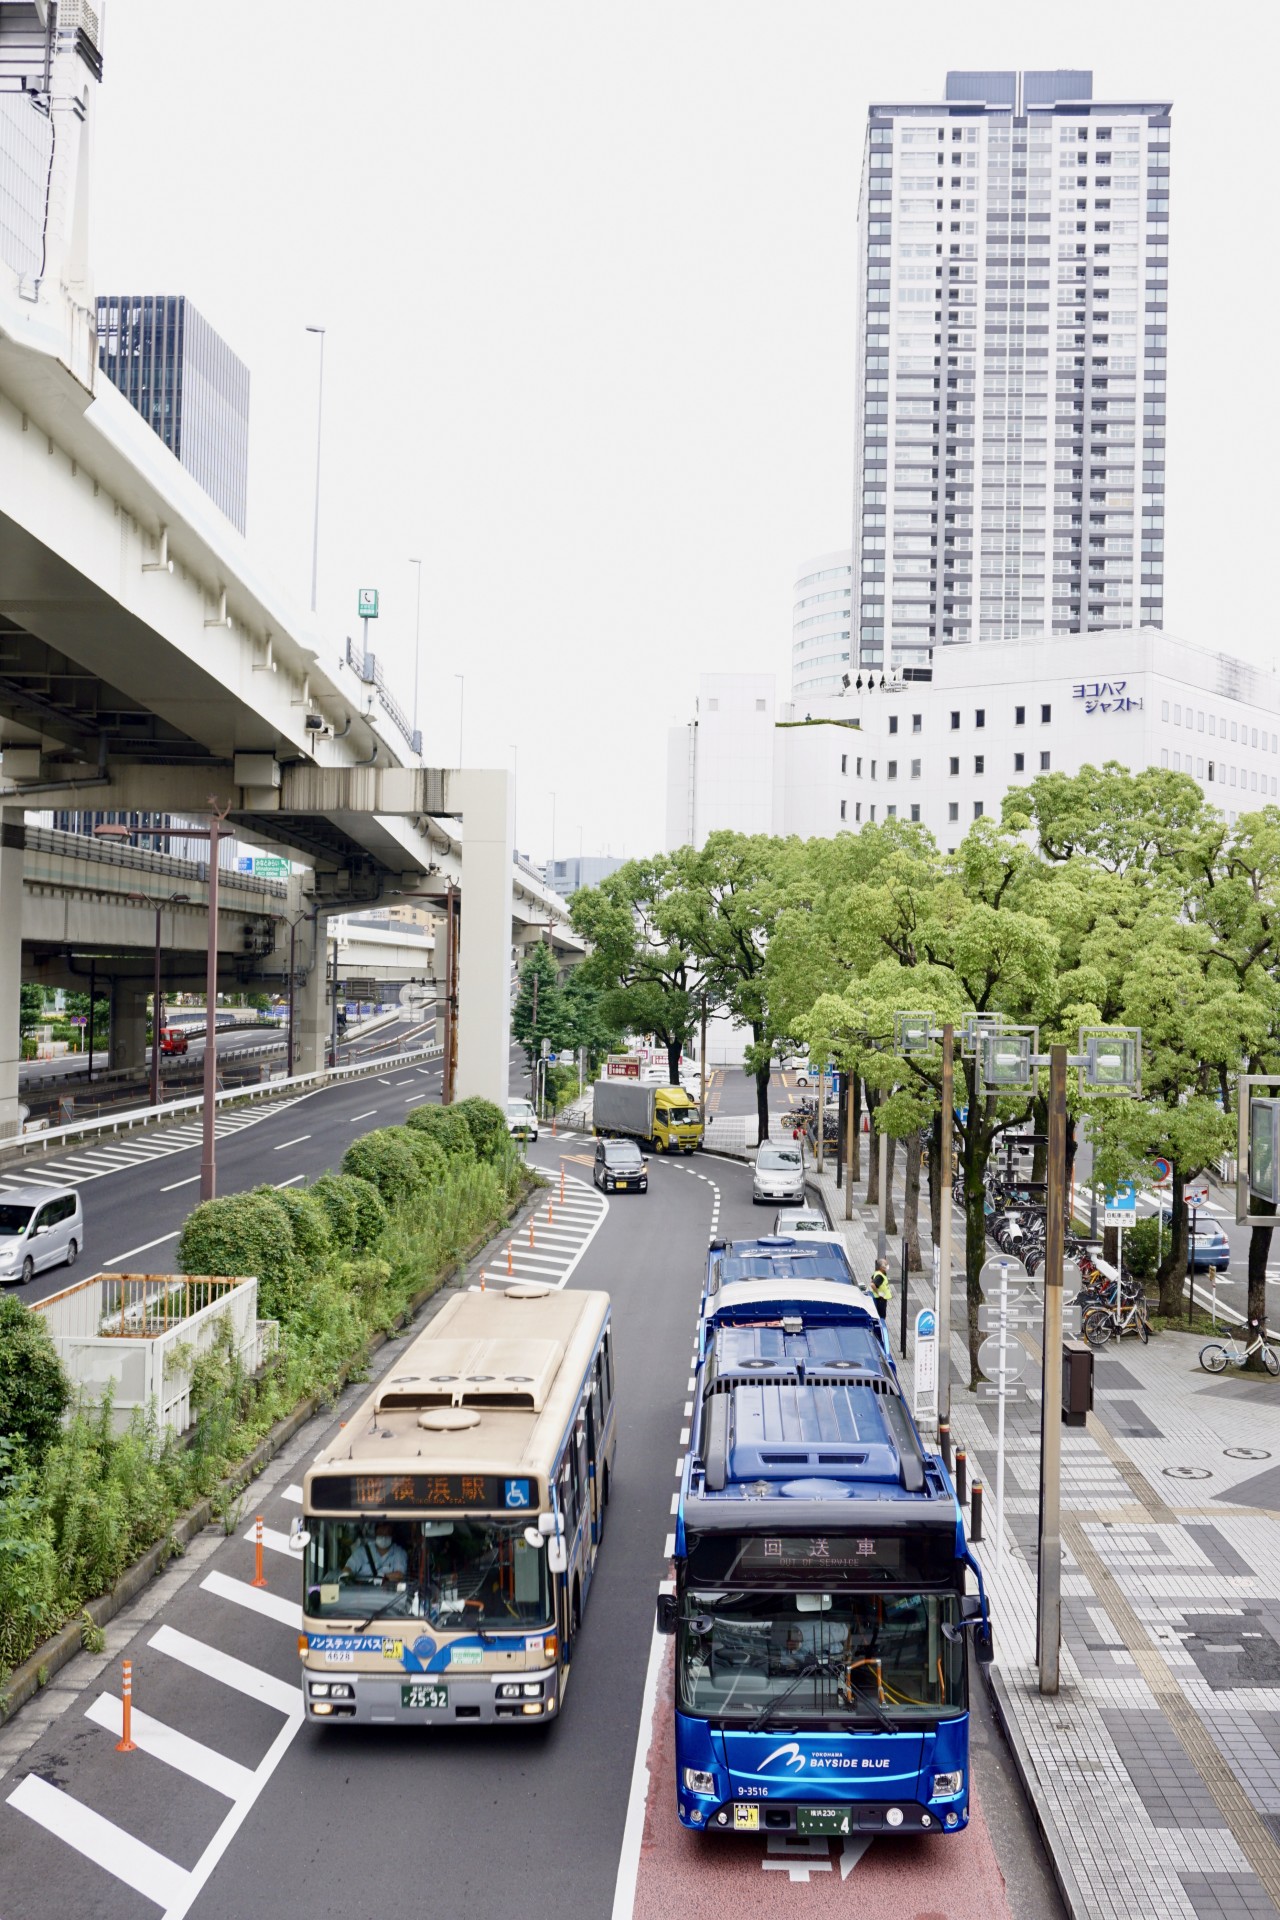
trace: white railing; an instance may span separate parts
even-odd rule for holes
[[[0,1162],[46,1151],[50,1146],[166,1122],[204,1109],[203,1093],[155,1106],[146,1106],[59,1127],[28,1132],[0,1144]],[[215,1106],[275,1097],[292,1090],[312,1090],[320,1086],[442,1057],[443,1045],[435,1043],[393,1055],[380,1055],[370,1061],[323,1069],[307,1074],[262,1081],[250,1086],[224,1090],[215,1095]]]

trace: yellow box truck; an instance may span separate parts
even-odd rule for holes
[[[605,1078],[595,1082],[593,1098],[593,1125],[595,1136],[630,1136],[647,1143],[655,1152],[678,1151],[690,1153],[702,1144],[704,1131],[702,1116],[695,1099],[682,1087],[618,1078]]]

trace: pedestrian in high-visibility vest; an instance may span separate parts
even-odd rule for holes
[[[882,1322],[887,1321],[887,1314],[891,1293],[891,1286],[888,1273],[883,1261],[877,1260],[872,1278],[872,1292]]]

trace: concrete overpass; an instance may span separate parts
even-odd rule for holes
[[[511,805],[506,772],[428,768],[416,763],[395,689],[283,594],[256,554],[114,387],[99,375],[87,227],[92,127],[100,70],[84,37],[37,0],[14,0],[5,25],[31,15],[30,75],[18,41],[2,78],[21,81],[20,103],[3,96],[5,115],[31,110],[49,149],[31,146],[40,193],[17,198],[18,227],[0,230],[0,1136],[17,1128],[17,999],[22,957],[27,811],[36,808],[140,809],[189,817],[216,812],[241,839],[283,851],[308,869],[297,886],[300,1047],[304,1068],[323,1058],[324,922],[330,914],[400,897],[443,908],[460,889],[458,1092],[505,1097],[513,914],[519,943],[541,922],[563,925],[564,903],[512,862]],[[49,877],[32,945],[58,916]],[[110,929],[124,961],[126,908],[115,902]],[[66,902],[62,930],[77,929],[78,907]]]

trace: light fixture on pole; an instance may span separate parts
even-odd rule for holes
[[[409,563],[417,569],[416,603],[415,616],[412,745],[415,752],[421,757],[422,741],[419,729],[420,632],[422,560],[410,556]]]
[[[317,431],[315,473],[313,528],[313,557],[310,608],[314,615],[317,610],[318,560],[318,537],[319,531],[324,361],[325,330],[323,326],[307,325],[305,331],[319,337],[320,344],[317,411]]]
[[[180,892],[173,893],[166,901],[140,891],[129,891],[126,898],[153,905],[155,912],[153,979],[152,1038],[149,1101],[154,1108],[160,1104],[160,1069],[162,1029],[163,1025],[161,967],[162,914],[165,905],[187,904],[191,896]]]

